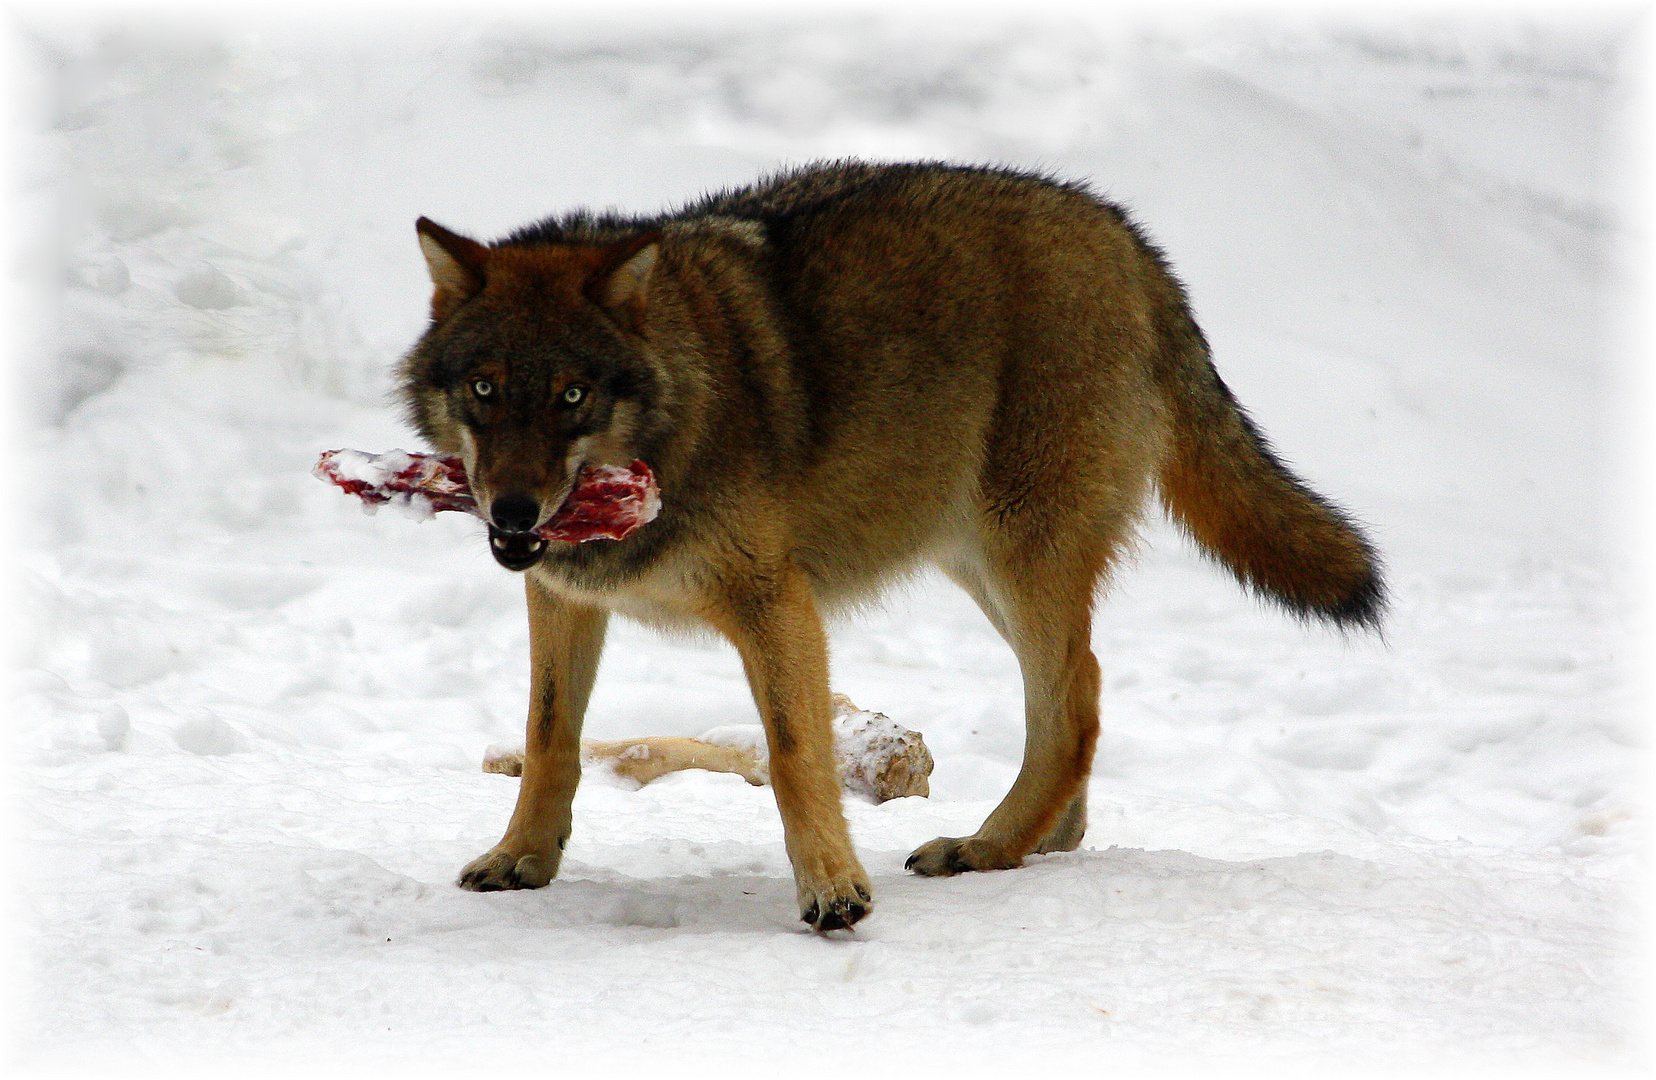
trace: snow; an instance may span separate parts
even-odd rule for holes
[[[1633,1069],[1647,1052],[1638,1022],[1648,714],[1634,649],[1649,616],[1629,542],[1631,387],[1624,301],[1643,212],[1630,198],[1631,15],[1603,11],[1364,16],[1312,11],[1194,16],[832,14],[773,21],[735,15],[394,21],[389,12],[238,23],[29,12],[16,51],[34,108],[19,139],[18,266],[54,325],[19,337],[21,496],[15,702],[17,1067],[36,1072],[537,1068],[574,1073],[711,1063],[726,1072],[983,1071],[1060,1064],[1157,1076],[1178,1068],[1537,1074]],[[1159,522],[1098,610],[1104,720],[1084,848],[1006,872],[927,881],[902,870],[918,843],[974,830],[1016,775],[1023,742],[1017,664],[967,599],[932,575],[832,627],[835,689],[923,735],[936,761],[929,797],[846,804],[878,906],[853,934],[811,935],[800,926],[772,794],[733,775],[685,772],[637,789],[589,769],[561,877],[542,891],[475,895],[453,887],[457,870],[500,836],[518,781],[479,769],[486,749],[520,740],[529,670],[521,584],[491,560],[479,522],[368,517],[309,472],[323,448],[409,446],[389,377],[424,321],[429,291],[412,224],[420,214],[484,238],[576,205],[650,211],[803,159],[839,155],[1007,162],[1084,178],[1133,209],[1186,280],[1227,382],[1298,470],[1373,526],[1395,593],[1384,638],[1336,636],[1259,607]],[[756,719],[734,652],[711,639],[671,638],[616,620],[588,718],[589,738],[688,735]]]

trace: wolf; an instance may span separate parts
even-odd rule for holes
[[[1284,465],[1223,383],[1169,262],[1127,213],[1078,183],[996,166],[839,161],[798,168],[649,217],[574,211],[485,245],[421,218],[415,228],[434,287],[428,327],[400,366],[399,388],[413,426],[437,451],[462,457],[500,566],[525,575],[532,673],[521,790],[501,841],[461,870],[459,885],[476,891],[544,887],[558,872],[580,770],[580,731],[612,611],[658,626],[709,628],[735,645],[761,717],[802,920],[819,932],[852,927],[873,908],[870,881],[849,840],[831,749],[829,663],[822,619],[925,563],[938,567],[973,599],[1016,655],[1024,683],[1026,738],[1022,766],[1009,792],[972,836],[933,838],[908,856],[907,868],[931,876],[1017,867],[1029,853],[1075,850],[1086,831],[1086,787],[1099,727],[1099,668],[1089,640],[1093,599],[1155,501],[1244,586],[1298,616],[1349,629],[1378,627],[1385,597],[1376,551],[1347,513],[1313,491]],[[533,531],[563,504],[582,465],[625,465],[638,458],[657,474],[660,516],[625,539],[575,544],[544,540]]]

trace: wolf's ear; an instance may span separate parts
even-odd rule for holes
[[[649,294],[650,279],[657,260],[660,237],[658,232],[650,232],[612,245],[601,268],[588,283],[588,294],[591,299],[609,312],[626,329],[635,334],[641,333]]]
[[[487,249],[474,241],[454,233],[421,216],[416,223],[416,229],[435,289],[432,302],[433,319],[440,322],[456,308],[483,288]]]

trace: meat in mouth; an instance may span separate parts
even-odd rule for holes
[[[635,461],[629,466],[582,466],[573,489],[557,512],[545,523],[529,532],[506,532],[489,523],[490,551],[502,566],[515,571],[529,569],[544,556],[549,540],[573,543],[622,539],[656,517],[662,505],[654,474],[643,461]],[[444,510],[465,511],[488,521],[473,497],[460,458],[398,451],[372,455],[350,449],[323,453],[313,473],[358,496],[370,512],[387,503],[421,519]]]

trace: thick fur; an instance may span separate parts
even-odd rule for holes
[[[1383,596],[1374,552],[1348,518],[1287,471],[1216,374],[1179,282],[1123,212],[1076,185],[994,168],[843,163],[800,169],[657,218],[575,216],[540,223],[487,247],[421,219],[417,227],[435,286],[430,327],[405,362],[401,383],[414,425],[440,451],[461,454],[481,505],[493,508],[492,549],[504,566],[526,570],[533,671],[522,793],[503,839],[461,873],[467,889],[538,888],[557,873],[579,770],[579,732],[610,613],[713,628],[738,648],[769,740],[773,781],[806,922],[821,930],[851,926],[871,908],[869,882],[848,840],[831,753],[828,660],[821,616],[924,561],[936,564],[971,595],[1016,653],[1025,681],[1027,737],[1024,764],[1010,792],[972,837],[933,839],[908,859],[922,875],[1018,866],[1029,852],[1075,849],[1085,831],[1085,788],[1098,729],[1099,669],[1090,647],[1091,603],[1154,493],[1203,548],[1252,589],[1299,615],[1353,627],[1377,624]],[[539,542],[523,527],[556,511],[581,464],[625,464],[640,457],[658,474],[662,515],[627,539],[575,545]]]

